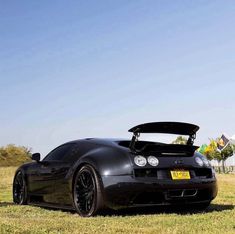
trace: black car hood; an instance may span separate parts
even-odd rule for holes
[[[129,132],[148,133],[168,133],[172,134],[189,135],[194,135],[199,130],[199,126],[193,124],[180,122],[151,122],[149,123],[141,124],[129,129]]]

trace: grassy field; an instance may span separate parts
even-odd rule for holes
[[[76,214],[69,212],[53,210],[30,206],[18,206],[13,204],[11,190],[12,179],[15,169],[14,167],[0,168],[0,234],[9,233],[172,233],[185,233],[189,234],[194,233],[228,233],[226,234],[235,233],[235,175],[228,174],[222,175],[218,175],[219,185],[219,194],[210,207],[204,212],[185,213],[166,210],[159,210],[155,212],[152,210],[141,210],[136,213],[132,211],[126,211],[109,213],[104,216],[99,216],[92,218],[81,218]]]

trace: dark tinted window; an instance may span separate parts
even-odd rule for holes
[[[48,154],[43,160],[44,161],[56,161],[60,160],[59,161],[63,160],[70,150],[74,144],[67,144],[60,146],[55,149]]]
[[[63,161],[68,162],[74,163],[75,162],[79,159],[80,155],[81,155],[80,148],[78,145],[75,145],[66,155],[63,159]]]

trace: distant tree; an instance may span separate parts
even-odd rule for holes
[[[15,146],[14,144],[10,144],[4,147],[0,147],[0,166],[15,166],[31,160],[31,149],[23,146]]]
[[[220,153],[216,155],[215,160],[216,158],[219,162],[221,161],[222,163],[222,168],[224,173],[225,171],[225,166],[224,164],[226,159],[232,156],[233,154],[233,146],[229,144],[229,145],[224,148]]]
[[[172,143],[173,144],[187,144],[187,138],[186,138],[182,136],[178,136]]]
[[[224,173],[225,171],[225,166],[224,164],[226,159],[234,154],[235,146],[230,144],[229,144],[221,151],[219,151],[217,147],[217,143],[219,139],[218,137],[216,140],[212,139],[210,139],[210,143],[209,144],[206,148],[204,152],[204,155],[210,160],[212,160],[213,159],[218,161],[218,163],[222,162],[222,169]]]
[[[232,150],[233,150],[233,154],[235,154],[235,144],[231,144]]]
[[[210,139],[210,143],[206,146],[208,147],[205,147],[203,155],[204,154],[209,160],[213,160],[213,159],[217,160],[218,154],[220,154],[218,150],[217,149],[217,144],[215,140],[214,139]]]

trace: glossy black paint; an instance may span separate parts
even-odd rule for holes
[[[40,153],[36,153],[32,154],[32,160],[39,161],[40,161],[40,157],[41,157]]]
[[[131,128],[131,129],[127,130],[130,132],[149,133],[167,133],[183,135],[190,135],[197,134],[195,133],[199,130],[199,126],[192,124],[188,123],[176,122],[151,122],[149,123],[141,124]]]
[[[101,182],[105,205],[110,208],[117,209],[126,207],[158,205],[187,204],[209,202],[216,197],[217,191],[217,186],[216,179],[210,166],[205,166],[201,167],[196,164],[195,157],[205,157],[196,152],[191,155],[162,156],[160,152],[143,152],[143,156],[154,155],[159,159],[159,164],[156,168],[148,164],[142,168],[134,164],[134,158],[136,154],[128,148],[130,141],[126,140],[110,139],[101,139],[91,138],[69,142],[58,147],[46,156],[43,160],[22,165],[17,171],[23,171],[27,187],[28,203],[45,206],[69,209],[74,209],[73,198],[73,185],[76,174],[83,165],[89,165],[93,167],[99,176]],[[188,180],[173,181],[169,174],[171,169],[178,169],[189,169],[192,179]],[[140,144],[152,143],[154,142],[140,142]],[[196,190],[197,195],[192,197]],[[54,157],[55,152],[59,158]],[[174,194],[182,195],[184,196],[174,196]]]

